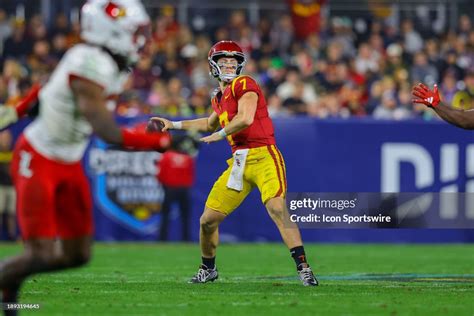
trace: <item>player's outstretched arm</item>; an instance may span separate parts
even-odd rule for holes
[[[159,117],[153,117],[149,120],[162,123],[163,128],[160,130],[164,132],[170,129],[181,129],[193,131],[204,132],[211,132],[215,131],[218,126],[218,117],[214,111],[209,117],[205,118],[201,118],[192,120],[174,121]]]
[[[437,85],[434,85],[434,89],[431,90],[425,85],[421,83],[413,87],[412,93],[414,98],[412,101],[415,103],[423,104],[431,108],[444,120],[451,124],[461,128],[470,130],[474,129],[474,110],[468,110],[468,111],[456,109],[445,105],[441,102],[438,90]]]
[[[93,82],[79,78],[77,78],[71,81],[71,86],[77,106],[82,115],[88,120],[96,134],[102,139],[108,143],[118,145],[136,150],[153,150],[164,151],[170,146],[170,138],[168,134],[158,133],[148,133],[120,128],[116,123],[111,112],[106,107],[103,87]]]

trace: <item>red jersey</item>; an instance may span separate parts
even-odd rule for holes
[[[159,162],[159,171],[158,178],[161,183],[165,186],[177,188],[184,187],[191,187],[194,182],[195,167],[194,160],[191,156],[171,150],[169,150],[164,153],[163,154],[162,158]]]
[[[323,0],[287,0],[290,10],[292,16],[292,20],[294,29],[294,33],[298,39],[303,40],[313,33],[319,33],[320,29],[321,19],[321,9],[322,5],[327,1]]]
[[[221,91],[211,100],[213,109],[217,113],[221,127],[223,128],[234,118],[238,111],[238,101],[246,92],[255,92],[258,96],[257,107],[253,123],[248,127],[237,133],[227,136],[233,152],[239,149],[252,148],[275,144],[274,131],[272,121],[268,114],[267,103],[263,94],[257,82],[252,77],[245,75],[236,77],[221,93]]]

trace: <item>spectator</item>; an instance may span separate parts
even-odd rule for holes
[[[144,94],[150,91],[152,83],[159,78],[159,71],[157,67],[153,67],[151,57],[144,57],[139,60],[136,66],[133,71],[133,89],[139,91],[140,94]]]
[[[292,16],[292,20],[295,31],[296,38],[299,40],[305,40],[309,36],[316,33],[320,32],[321,24],[321,13],[325,0],[308,0],[304,1],[292,0],[287,0],[288,6]]]
[[[25,77],[26,73],[25,69],[21,65],[21,64],[14,59],[9,59],[5,61],[3,69],[3,73],[1,78],[5,84],[7,88],[8,97],[5,101],[5,103],[15,103],[20,96],[20,83],[21,79]]]
[[[336,92],[325,94],[320,100],[315,112],[314,110],[313,115],[322,118],[346,118],[350,116],[350,114],[347,108],[342,108],[340,100]]]
[[[415,30],[413,25],[413,21],[409,19],[405,19],[407,20],[402,21],[401,30],[401,36],[402,34],[404,48],[406,52],[413,55],[423,49],[423,40],[420,34]]]
[[[447,103],[448,104],[452,104],[453,98],[457,91],[457,82],[456,77],[454,72],[450,71],[447,71],[442,79],[442,81],[440,87],[440,92],[443,98],[443,101]]]
[[[466,39],[468,38],[469,34],[472,29],[472,24],[469,16],[470,15],[464,14],[460,16],[458,22],[458,28],[457,33],[462,37]]]
[[[341,53],[342,57],[345,59],[354,57],[356,52],[355,51],[354,40],[355,42],[355,35],[352,30],[352,23],[349,18],[343,17],[334,17],[332,21],[333,30],[332,41],[337,43],[340,45]]]
[[[342,107],[347,108],[351,116],[357,117],[361,117],[366,116],[366,112],[364,100],[365,88],[363,84],[357,84],[349,80],[342,88],[339,94],[340,96],[340,100]]]
[[[374,111],[373,115],[375,119],[394,119],[398,120],[408,118],[410,114],[409,110],[404,107],[397,107],[397,100],[392,91],[387,91],[382,94],[382,98],[381,103]]]
[[[384,68],[384,74],[389,76],[393,78],[397,83],[401,84],[409,80],[409,75],[408,68],[404,62],[402,57],[403,53],[403,49],[400,44],[395,43],[391,44],[387,47],[387,59]]]
[[[152,83],[152,87],[150,93],[147,98],[146,102],[151,106],[151,112],[154,114],[159,112],[159,110],[155,108],[157,108],[163,101],[163,99],[166,93],[166,87],[165,83],[161,80],[156,80]]]
[[[424,82],[430,85],[437,83],[439,79],[438,76],[438,72],[434,65],[429,64],[426,54],[421,51],[416,53],[415,53],[413,66],[411,68],[411,73],[410,75],[412,82]]]
[[[293,28],[290,15],[282,15],[279,19],[274,27],[271,32],[271,39],[272,47],[274,47],[278,55],[284,57],[289,53],[289,49],[293,40]]]
[[[41,15],[37,14],[35,15],[29,19],[27,31],[27,40],[32,43],[42,40],[48,40],[48,34],[46,25]]]
[[[141,98],[138,92],[133,90],[129,90],[121,96],[121,100],[118,104],[116,111],[118,115],[125,117],[134,117],[150,113],[150,109],[141,101]]]
[[[30,70],[30,71],[34,72],[48,74],[46,73],[51,73],[58,61],[58,60],[53,57],[50,53],[50,45],[48,41],[44,40],[39,40],[34,43],[32,54],[29,55],[27,59],[27,64]]]
[[[68,47],[71,47],[76,44],[80,42],[80,23],[78,22],[73,22],[71,25],[71,29],[69,33],[67,34],[66,38]]]
[[[440,64],[442,58],[438,42],[435,38],[431,38],[427,40],[426,40],[424,44],[424,50],[427,56],[428,62],[436,67],[439,72],[439,68]]]
[[[370,46],[366,43],[361,43],[358,50],[358,54],[355,60],[355,70],[359,73],[363,75],[370,73],[377,73],[379,70],[379,60],[381,56],[376,52],[378,51],[371,50]]]
[[[284,63],[281,58],[275,57],[270,60],[268,71],[264,75],[264,82],[268,88],[270,93],[274,93],[279,85],[285,81],[286,71]]]
[[[394,114],[394,119],[399,120],[407,119],[409,118],[413,118],[414,116],[412,112],[413,105],[412,101],[412,97],[410,87],[407,83],[406,85],[402,86],[398,92],[397,100],[398,102],[397,109]]]
[[[241,33],[244,28],[248,26],[245,13],[243,10],[238,10],[231,12],[231,13],[227,27],[227,32],[229,37],[227,39],[236,41],[238,42],[241,38]]]
[[[286,110],[283,106],[282,101],[276,94],[272,94],[267,101],[268,103],[268,108],[269,116],[273,118],[276,117],[286,117],[290,115],[290,114],[287,109]]]
[[[226,40],[232,38],[237,39],[246,51],[248,60],[245,71],[259,82],[272,102],[275,115],[289,115],[294,112],[320,117],[345,117],[346,113],[352,116],[371,115],[376,107],[382,104],[382,95],[387,89],[399,101],[405,85],[414,81],[437,82],[446,98],[463,107],[471,103],[465,98],[471,94],[466,87],[470,78],[466,74],[474,71],[474,32],[471,19],[468,15],[460,15],[457,31],[449,31],[444,35],[423,40],[412,19],[403,20],[400,32],[393,20],[376,20],[370,25],[344,17],[320,15],[320,32],[310,32],[299,42],[290,15],[286,13],[261,19],[257,26],[250,26],[245,11],[237,10],[231,11],[228,24],[216,28],[217,23],[201,28],[190,29],[190,25],[177,23],[175,7],[166,4],[159,11],[153,23],[153,43],[144,49],[145,56],[134,71],[134,79],[129,86],[132,97],[126,96],[117,110],[130,116],[149,112],[173,115],[201,115],[210,110],[208,95],[215,88],[209,77],[209,68],[206,60],[211,38]],[[4,51],[0,58],[0,66],[3,70],[0,80],[0,102],[14,102],[18,96],[20,83],[43,81],[68,47],[80,41],[79,22],[74,20],[68,25],[67,15],[58,14],[49,33],[41,16],[37,14],[28,19],[27,26],[23,21],[15,20],[0,9],[0,46],[4,40]],[[297,69],[299,80],[304,82],[303,95],[295,96],[287,79],[288,66]],[[294,99],[287,102],[293,104],[295,99],[302,100],[304,108],[297,105],[298,111],[285,111],[282,104],[289,98]],[[412,110],[414,116],[429,114],[425,109],[414,106]],[[325,93],[324,101],[315,97]],[[336,99],[340,103],[338,107],[333,106]],[[334,110],[342,111],[340,116],[335,114]]]
[[[0,55],[4,54],[3,53],[3,49],[5,40],[10,36],[12,32],[12,28],[11,27],[10,22],[6,13],[3,9],[0,9]]]
[[[66,52],[68,48],[67,36],[64,34],[60,32],[59,32],[53,37],[52,41],[52,45],[51,56],[56,60],[56,64],[61,59]]]
[[[285,81],[277,87],[276,94],[284,101],[283,103],[285,104],[286,99],[296,96],[300,92],[298,99],[302,98],[301,99],[304,104],[308,104],[316,102],[317,98],[316,92],[311,84],[302,82],[299,73],[296,69],[292,69],[287,73]],[[301,91],[295,92],[295,90],[299,89],[301,86]]]
[[[453,98],[452,106],[458,108],[466,110],[474,109],[474,72],[470,71],[465,75],[463,83],[464,88],[457,92],[456,93]]]
[[[22,21],[15,21],[14,24],[12,33],[10,37],[5,41],[4,45],[3,58],[17,58],[21,60],[26,57],[26,55],[30,53],[31,49],[31,45],[27,39],[26,41],[25,26]]]
[[[307,105],[303,99],[304,89],[305,91],[305,85],[302,81],[298,80],[298,81],[294,82],[291,91],[291,95],[284,99],[283,103],[283,107],[289,112],[295,114],[306,114],[307,110]]]
[[[60,13],[56,15],[54,25],[51,31],[51,36],[54,37],[58,35],[66,36],[70,32],[68,19],[66,15],[64,13]]]

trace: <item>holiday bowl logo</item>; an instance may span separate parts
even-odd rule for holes
[[[162,154],[155,152],[139,152],[108,148],[107,144],[98,139],[94,139],[87,159],[87,172],[91,180],[93,194],[101,212],[133,231],[145,234],[152,234],[156,233],[160,219],[159,212],[164,197],[164,193],[161,185],[157,180],[157,162]]]

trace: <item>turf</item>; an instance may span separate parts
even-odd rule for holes
[[[306,245],[306,252],[321,282],[320,287],[310,288],[301,286],[296,277],[294,266],[287,250],[280,244],[253,244],[221,245],[218,250],[219,281],[208,284],[186,284],[188,280],[197,269],[200,255],[198,246],[194,244],[138,244],[97,244],[94,249],[94,258],[87,267],[66,272],[36,276],[30,279],[23,288],[22,303],[41,303],[40,310],[22,311],[23,315],[247,315],[474,315],[474,245]],[[0,258],[16,253],[21,249],[19,245],[0,244]]]

